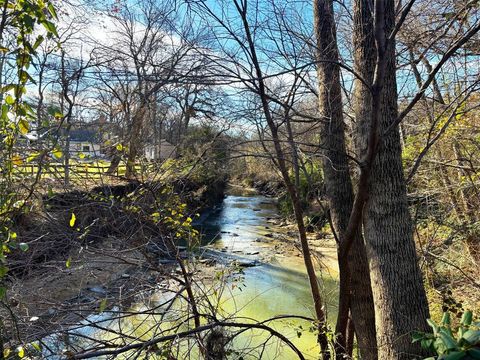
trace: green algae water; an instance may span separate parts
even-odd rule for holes
[[[244,269],[241,284],[225,294],[220,301],[225,313],[236,314],[237,317],[261,321],[283,315],[305,316],[311,318],[315,317],[309,285],[302,258],[281,249],[285,246],[280,242],[262,242],[263,238],[271,234],[285,232],[282,228],[269,221],[278,217],[275,200],[259,195],[240,192],[230,192],[225,199],[220,210],[205,220],[203,228],[204,241],[211,243],[212,247],[223,250],[228,254],[237,254],[251,261],[259,261],[260,265]],[[253,348],[251,352],[242,354],[243,359],[257,359],[261,355],[261,359],[295,359],[296,355],[288,348],[273,338],[265,348],[259,346],[270,334],[256,330],[251,331],[236,339],[235,347],[239,349]],[[319,350],[316,341],[316,334],[309,331],[312,323],[295,319],[271,321],[270,326],[290,339],[302,352],[306,358],[317,359]],[[334,279],[322,283],[326,298],[328,314],[334,319],[337,295]]]
[[[272,239],[272,234],[281,235],[288,240],[289,234],[278,223],[278,216],[275,200],[252,193],[230,191],[219,208],[206,215],[197,227],[203,234],[202,240],[204,247],[217,254],[218,260],[227,259],[226,263],[230,263],[232,258],[253,266],[243,267],[232,275],[219,280],[215,274],[224,274],[225,265],[215,265],[211,267],[211,281],[194,290],[208,300],[209,309],[206,304],[199,304],[201,312],[210,313],[214,307],[217,319],[245,323],[256,323],[277,317],[288,316],[315,318],[308,281],[302,259],[296,251],[291,251],[283,242]],[[120,317],[104,315],[104,319],[99,318],[91,319],[85,325],[100,321],[101,330],[96,327],[84,332],[76,341],[83,343],[79,348],[87,348],[93,344],[85,339],[98,339],[124,346],[139,340],[147,341],[155,337],[164,336],[174,325],[177,333],[193,327],[193,320],[179,322],[189,311],[187,301],[174,300],[165,311],[165,305],[175,292],[159,291],[134,305],[131,310],[132,315]],[[227,342],[227,359],[294,359],[299,358],[290,348],[266,331],[229,328],[224,330],[226,335],[237,334],[232,341]],[[303,354],[306,359],[319,359],[319,350],[311,322],[292,317],[264,323],[289,339]],[[329,318],[335,319],[337,297],[335,279],[322,281],[322,286]],[[173,357],[177,359],[201,359],[196,346],[196,338],[182,340]],[[101,359],[172,359],[159,355],[161,351],[151,351],[146,357],[135,352],[129,352],[113,357],[105,356]],[[45,356],[50,359],[62,358],[57,356]]]

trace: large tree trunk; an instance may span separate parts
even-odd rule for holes
[[[354,4],[354,44],[355,70],[367,83],[374,84],[374,71],[381,61],[385,61],[383,71],[384,79],[380,87],[371,91],[357,79],[355,86],[355,113],[358,132],[357,150],[361,159],[366,152],[373,117],[378,115],[380,140],[378,153],[373,163],[368,190],[369,197],[363,212],[364,233],[370,269],[375,309],[378,352],[379,359],[399,359],[410,360],[422,352],[418,344],[412,344],[411,331],[425,329],[428,316],[428,306],[420,270],[418,265],[413,235],[413,228],[407,203],[406,188],[402,165],[400,140],[398,127],[384,135],[385,131],[398,116],[395,65],[395,45],[393,41],[384,49],[385,53],[376,59],[377,47],[375,41],[374,29],[378,31],[380,27],[374,27],[373,11],[374,5],[373,0],[356,0]],[[394,27],[395,19],[394,0],[376,0],[381,6],[378,10],[383,11],[385,16],[384,35],[387,39]],[[379,102],[378,108],[374,107],[377,94]]]
[[[344,235],[347,227],[352,209],[354,196],[349,170],[349,164],[346,152],[344,120],[339,68],[337,64],[339,60],[332,0],[314,0],[315,32],[317,39],[317,61],[319,111],[322,119],[321,134],[321,142],[324,178],[331,216],[335,233],[339,240],[338,246],[340,277],[339,309],[336,332],[338,336],[337,351],[338,356],[347,347],[346,340],[347,323],[350,306],[360,351],[363,358],[372,360],[377,358],[374,311],[368,265],[363,238],[360,231],[356,235],[348,258],[341,258],[343,253],[342,249],[345,241]]]

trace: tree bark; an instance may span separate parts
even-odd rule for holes
[[[132,120],[132,124],[129,145],[126,167],[126,177],[130,178],[134,177],[136,172],[135,167],[136,161],[138,157],[139,153],[141,149],[141,134],[143,126],[144,121],[144,117],[146,113],[146,109],[147,105],[142,101],[139,106]]]
[[[364,234],[370,270],[375,310],[378,352],[379,359],[395,359],[410,360],[422,354],[419,344],[412,344],[411,333],[415,330],[424,330],[429,313],[422,277],[417,261],[412,224],[407,203],[406,186],[402,167],[400,138],[398,127],[379,138],[378,151],[372,166],[368,188],[369,197],[363,211]],[[395,42],[390,38],[383,49],[380,37],[385,41],[390,35],[395,25],[395,7],[394,0],[355,0],[354,5],[354,60],[356,72],[368,83],[373,84],[370,90],[358,79],[355,84],[354,102],[357,130],[357,150],[361,159],[367,151],[369,135],[374,116],[379,116],[379,135],[383,133],[398,117],[395,65]],[[383,80],[380,86],[374,81],[383,62]],[[375,5],[375,19],[372,13]]]
[[[353,205],[354,194],[349,171],[349,164],[346,151],[342,96],[340,80],[339,58],[332,0],[314,0],[314,23],[317,40],[317,67],[319,110],[322,119],[321,132],[321,147],[322,151],[324,180],[334,230],[339,240],[338,249],[340,277],[339,309],[336,328],[337,340],[337,357],[342,356],[347,348],[347,329],[348,317],[350,308],[357,335],[359,350],[364,359],[377,359],[374,310],[366,251],[361,232],[357,231],[350,250],[349,255],[344,256],[345,235]]]

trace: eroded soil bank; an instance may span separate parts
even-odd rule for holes
[[[197,260],[192,276],[198,284],[205,287],[218,281],[218,273],[227,268],[243,268],[239,282],[226,279],[227,298],[221,300],[223,311],[261,321],[267,316],[274,316],[287,313],[293,309],[301,316],[310,316],[310,295],[294,226],[279,216],[275,199],[259,195],[255,191],[231,185],[223,202],[211,202],[202,208],[203,213],[194,224],[204,234],[202,244],[195,252]],[[10,297],[23,315],[20,323],[23,334],[28,334],[28,340],[34,340],[58,330],[78,327],[79,322],[88,323],[92,315],[106,309],[133,309],[142,304],[151,304],[153,299],[161,297],[162,289],[172,291],[172,277],[181,277],[181,272],[175,259],[155,253],[155,260],[145,252],[145,246],[126,246],[118,241],[118,236],[108,236],[101,241],[92,241],[73,248],[67,253],[69,258],[51,259],[21,278],[13,279],[11,283]],[[315,256],[322,265],[325,292],[328,296],[327,305],[332,313],[336,307],[336,296],[332,293],[337,275],[334,239],[311,234],[309,239]],[[308,336],[296,341],[305,351],[315,353],[315,339]],[[179,252],[180,257],[191,257],[191,253],[181,246]],[[292,324],[279,324],[286,331],[292,331]]]
[[[157,288],[177,266],[175,259],[177,255],[186,256],[184,248],[176,249],[168,239],[174,238],[173,229],[156,220],[155,214],[168,208],[169,214],[179,206],[184,212],[182,219],[193,217],[198,213],[205,212],[222,202],[226,184],[225,180],[212,181],[206,184],[199,184],[183,179],[168,184],[132,182],[113,186],[101,186],[90,190],[47,194],[37,203],[34,211],[16,220],[16,231],[20,242],[27,244],[28,251],[16,250],[9,255],[10,272],[7,280],[9,309],[2,309],[11,343],[25,343],[39,338],[57,329],[66,328],[75,324],[92,312],[115,306],[126,309],[136,302],[138,297]],[[10,310],[14,310],[16,318],[9,316]]]

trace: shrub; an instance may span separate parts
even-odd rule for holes
[[[431,357],[425,360],[469,360],[480,359],[480,321],[472,321],[473,315],[471,311],[466,311],[461,318],[460,324],[456,327],[452,327],[451,320],[449,311],[444,313],[441,323],[437,325],[432,319],[426,320],[433,330],[433,333],[416,332],[413,337],[413,342],[420,342],[422,347],[436,354],[438,357]]]

